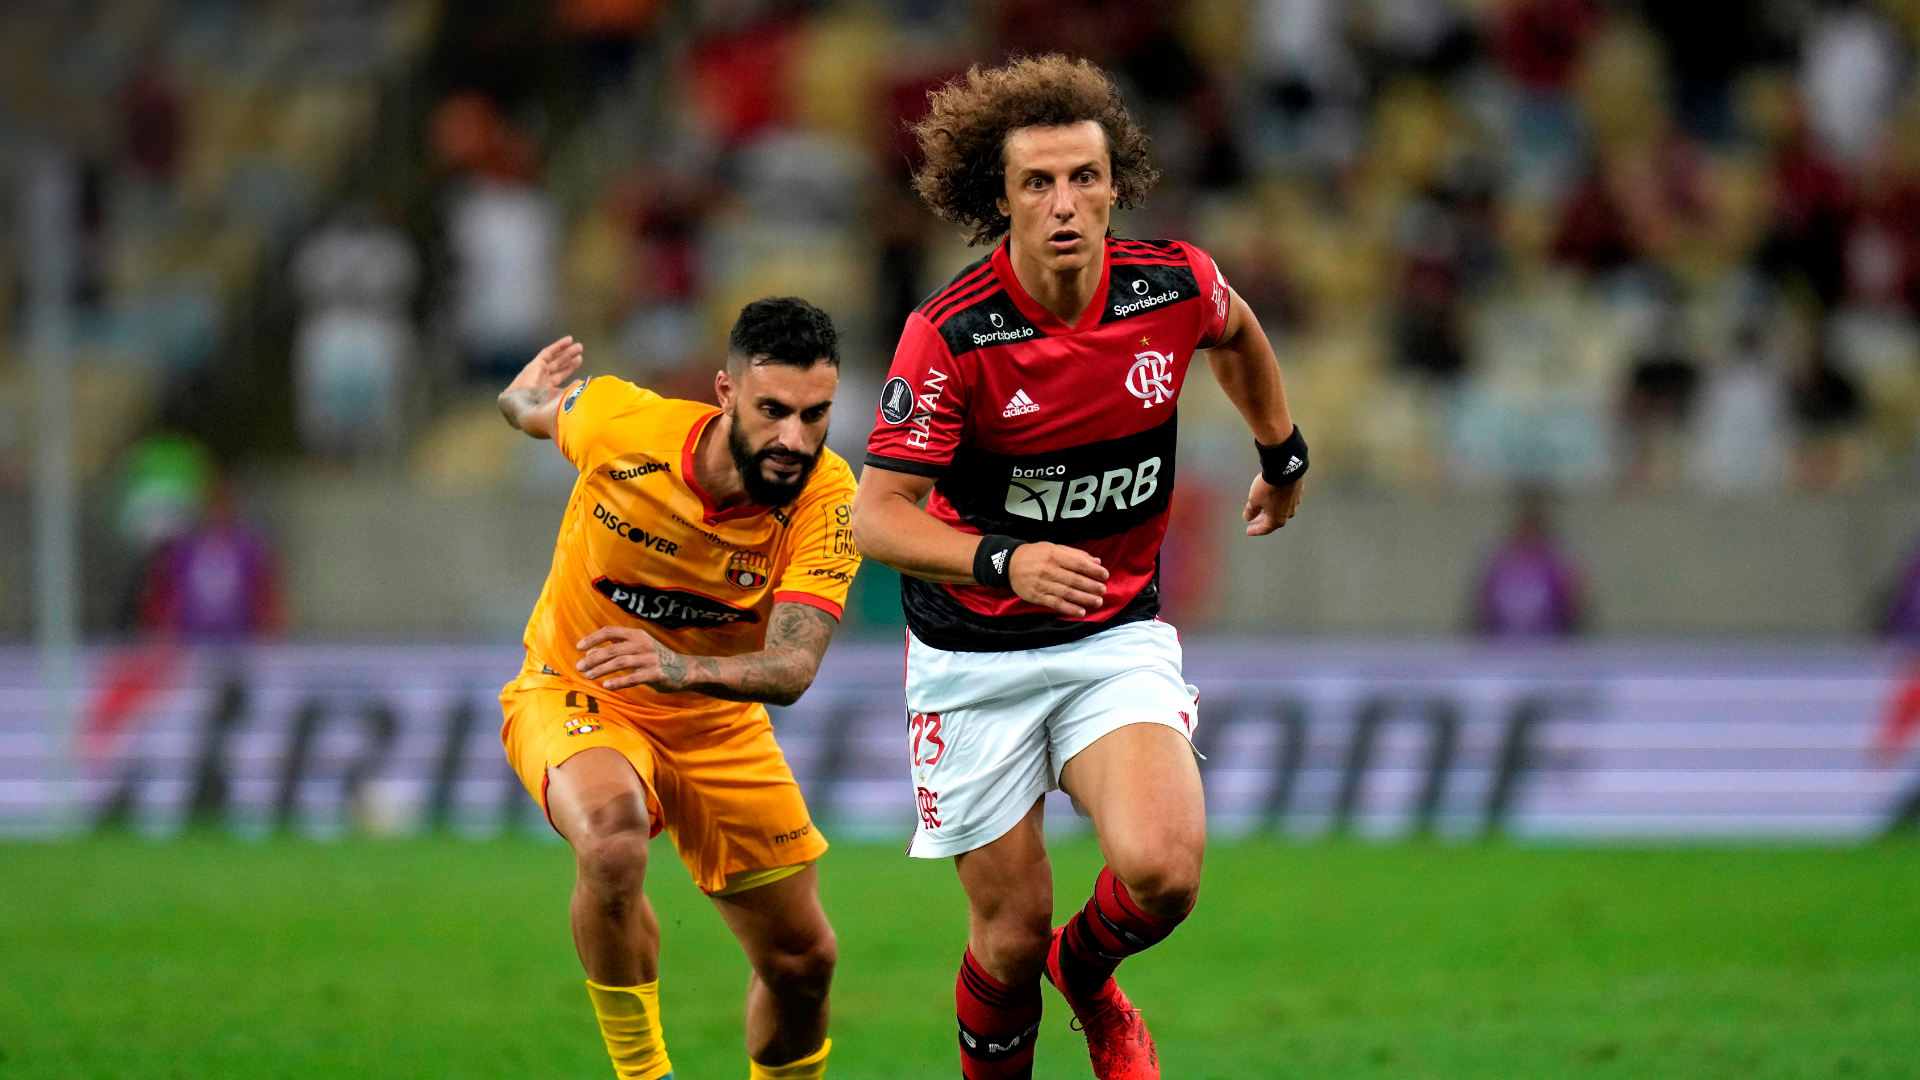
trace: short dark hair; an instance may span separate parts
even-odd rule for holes
[[[1011,221],[998,210],[996,200],[1005,195],[1005,147],[1008,134],[1022,127],[1067,126],[1093,120],[1105,133],[1119,208],[1138,207],[1161,174],[1149,161],[1149,139],[1126,107],[1113,80],[1090,61],[1053,54],[1016,59],[997,69],[975,66],[929,94],[930,112],[912,127],[926,161],[914,176],[915,189],[932,212],[967,231],[970,245],[994,241],[1007,231]]]
[[[806,368],[824,360],[837,368],[839,364],[838,335],[828,314],[802,298],[786,296],[765,298],[748,303],[741,311],[730,333],[728,345],[729,363],[785,364]]]

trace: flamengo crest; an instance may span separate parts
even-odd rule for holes
[[[1171,366],[1173,357],[1154,351],[1136,353],[1135,361],[1126,378],[1126,387],[1129,392],[1143,401],[1144,409],[1173,399]]]

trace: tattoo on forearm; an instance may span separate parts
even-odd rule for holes
[[[554,387],[527,387],[516,390],[508,390],[501,393],[497,399],[500,410],[512,427],[522,429],[521,416],[538,408],[559,391]]]
[[[793,648],[808,652],[816,662],[824,653],[838,624],[835,617],[814,606],[798,603],[777,603],[774,607],[767,636],[767,646],[771,648],[776,646]]]
[[[660,655],[660,665],[663,675],[674,684],[684,684],[687,678],[689,658],[657,643],[656,647]]]
[[[683,689],[726,700],[791,704],[809,687],[838,622],[831,614],[807,604],[783,602],[774,605],[764,646],[761,651],[730,657],[674,656],[680,672],[669,674]]]

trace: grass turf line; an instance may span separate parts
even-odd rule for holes
[[[1920,1043],[1920,848],[1902,845],[1839,849],[1606,849],[1247,844],[1211,849],[1200,909],[1167,945],[1127,963],[1122,980],[1153,1026],[1169,1078],[1340,1077],[1912,1077]],[[0,846],[0,1075],[12,1078],[332,1077],[587,1078],[608,1076],[564,920],[572,863],[564,847],[520,842],[259,843],[194,838],[164,845],[118,839]],[[840,935],[832,1075],[843,1080],[956,1076],[951,989],[964,935],[964,904],[950,865],[904,860],[896,849],[839,844],[822,865],[824,899]],[[662,843],[649,889],[664,926],[662,985],[668,1042],[681,1080],[744,1076],[738,1014],[747,971],[730,936]],[[1050,989],[1036,1078],[1088,1076],[1082,1041]],[[1078,841],[1055,849],[1060,913],[1082,902],[1098,867],[1097,849]]]

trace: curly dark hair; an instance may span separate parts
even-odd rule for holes
[[[1096,64],[1056,53],[1016,59],[1001,68],[975,66],[929,94],[930,112],[912,128],[926,161],[914,176],[915,191],[938,216],[969,231],[969,245],[993,242],[1006,232],[1011,222],[995,205],[1005,193],[1005,142],[1009,133],[1021,127],[1070,125],[1092,120],[1101,125],[1108,145],[1114,186],[1122,209],[1139,206],[1161,173],[1148,162],[1149,138],[1128,111],[1114,82]]]
[[[741,311],[729,335],[729,363],[785,364],[806,368],[823,361],[839,367],[838,334],[828,314],[802,298],[787,296],[765,298],[748,303]]]

